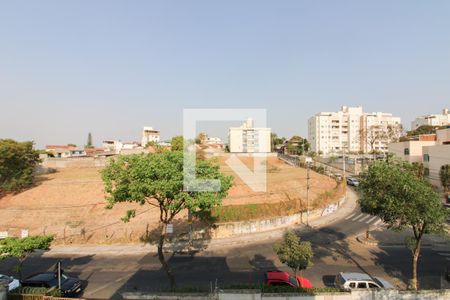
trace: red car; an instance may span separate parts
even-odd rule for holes
[[[306,278],[298,276],[297,277],[296,279],[293,277],[289,275],[289,273],[281,271],[268,271],[265,275],[265,284],[269,286],[290,286],[294,288],[313,288],[313,286],[310,281]]]

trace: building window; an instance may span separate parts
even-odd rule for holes
[[[408,148],[404,148],[404,155],[409,155],[410,153],[410,149]]]
[[[429,176],[430,175],[430,171],[429,168],[424,168],[424,176]]]
[[[425,154],[423,155],[423,159],[425,162],[429,162],[430,160],[429,154]]]

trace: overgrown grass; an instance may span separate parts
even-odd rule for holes
[[[306,211],[306,209],[303,205],[301,199],[295,198],[290,198],[286,201],[271,203],[250,204],[236,205],[228,205],[217,208],[213,210],[212,215],[215,218],[216,222],[230,222],[254,220],[258,219],[285,216]],[[333,190],[322,192],[314,201],[313,199],[311,208],[315,209],[319,208],[323,208],[330,204],[335,202],[345,194],[345,184],[340,183]]]

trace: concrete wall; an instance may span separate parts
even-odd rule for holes
[[[439,176],[440,169],[442,165],[450,164],[450,145],[437,145],[433,146],[423,147],[423,153],[429,155],[429,161],[424,161],[424,168],[427,168],[429,170],[429,174],[427,177],[433,186],[441,187],[440,174]]]
[[[163,299],[168,300],[176,299],[209,300],[367,300],[420,300],[445,300],[450,299],[450,290],[430,290],[416,291],[380,290],[356,290],[349,292],[327,293],[322,293],[315,295],[297,294],[293,293],[277,294],[263,294],[257,290],[238,290],[220,291],[216,294],[203,295],[199,294],[177,293],[170,294],[144,293],[122,293],[123,299]]]
[[[45,168],[52,168],[59,169],[57,168],[78,167],[104,167],[109,159],[110,158],[104,157],[76,157],[78,158],[72,157],[74,158],[46,158],[42,160],[41,166]]]
[[[431,146],[437,143],[434,141],[407,141],[394,143],[389,144],[389,152],[393,154],[397,157],[403,160],[410,162],[422,162],[423,154],[423,146]],[[405,148],[409,148],[409,155],[404,155]]]
[[[214,238],[224,238],[241,235],[268,231],[291,226],[297,224],[304,223],[306,219],[306,213],[299,213],[288,216],[284,216],[261,220],[244,221],[240,222],[221,223],[217,224],[218,228],[214,229],[212,234]],[[329,206],[325,208],[313,210],[309,212],[309,220],[311,221],[320,217],[325,214],[332,213]],[[343,197],[332,207],[337,207],[343,203],[344,199]]]

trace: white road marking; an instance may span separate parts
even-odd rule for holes
[[[371,217],[370,215],[368,215],[364,216],[361,220],[360,218],[359,222],[362,222],[367,219]]]
[[[368,224],[372,222],[376,219],[377,219],[377,216],[374,216],[365,222]]]
[[[354,213],[350,215],[345,218],[345,220],[347,220],[353,217],[356,213]]]
[[[382,221],[383,220],[379,219],[372,225],[376,225],[375,226],[381,223]]]
[[[356,221],[362,217],[364,217],[364,214],[359,214],[359,215],[352,219],[352,221]]]
[[[446,256],[450,256],[450,253],[438,253],[439,255]]]

